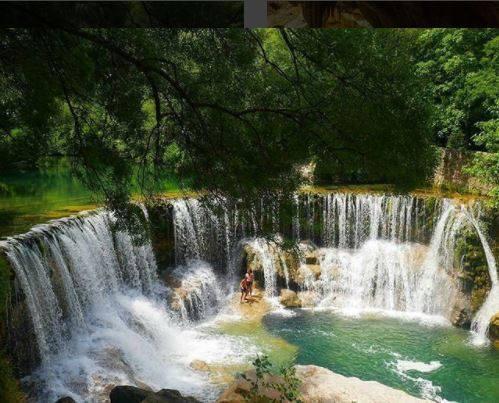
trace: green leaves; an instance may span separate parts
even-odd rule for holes
[[[398,30],[260,30],[216,29],[182,30],[152,29],[81,29],[51,25],[39,30],[9,30],[2,33],[0,67],[7,77],[1,83],[4,90],[3,114],[9,116],[9,137],[16,127],[22,135],[14,141],[21,148],[28,143],[39,145],[30,152],[32,162],[53,151],[70,155],[79,176],[111,206],[128,198],[131,188],[128,184],[137,170],[142,193],[149,194],[166,171],[189,179],[190,188],[252,201],[272,192],[282,194],[293,192],[301,183],[297,167],[315,158],[326,181],[389,182],[409,187],[427,178],[434,164],[426,103],[413,63],[412,45],[414,34]],[[30,97],[29,110],[39,113],[22,114],[25,98],[31,93],[39,95]],[[0,139],[0,148],[17,149],[11,140]],[[25,133],[43,133],[37,143]]]
[[[296,370],[292,362],[282,366],[276,371],[270,361],[268,356],[264,355],[258,355],[252,363],[255,370],[255,380],[244,374],[240,374],[240,377],[250,383],[250,392],[244,396],[245,400],[251,402],[261,402],[282,403],[286,402],[301,403],[299,390],[301,383],[300,379],[296,375]],[[278,392],[279,398],[270,398],[264,391],[272,390]]]

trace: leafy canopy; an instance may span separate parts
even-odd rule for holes
[[[434,160],[431,145],[431,133],[427,126],[428,112],[420,81],[416,74],[410,47],[406,45],[414,34],[397,30],[260,30],[220,29],[177,30],[167,29],[80,29],[59,24],[36,29],[3,29],[0,33],[0,107],[2,166],[8,167],[20,162],[35,165],[41,156],[65,154],[72,158],[74,171],[93,189],[101,193],[110,207],[117,209],[125,205],[130,195],[132,178],[136,178],[144,195],[154,195],[165,172],[175,172],[193,188],[251,201],[268,192],[289,193],[300,184],[297,166],[313,159],[317,161],[322,178],[328,180],[384,181],[411,186],[431,174]]]
[[[499,207],[499,29],[433,29],[422,31],[418,37],[415,46],[418,73],[428,83],[427,88],[433,107],[432,131],[436,142],[441,145],[454,148],[475,150],[471,165],[467,168],[467,172],[480,178],[483,183],[489,185],[493,204]]]

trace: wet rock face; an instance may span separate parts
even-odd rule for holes
[[[110,399],[111,403],[200,403],[197,399],[189,396],[185,397],[179,391],[171,389],[163,389],[157,392],[150,391],[131,386],[115,386],[110,393]]]
[[[297,308],[302,307],[302,302],[298,296],[297,293],[291,290],[286,289],[282,289],[280,294],[279,301],[283,306],[290,308]]]
[[[290,253],[281,250],[270,242],[267,246],[272,261],[270,263],[274,266],[276,275],[277,286],[280,288],[285,288],[287,283],[291,286],[294,282],[294,278],[296,277],[297,265],[294,261]],[[252,270],[255,276],[255,280],[261,285],[265,285],[264,276],[264,263],[260,251],[250,243],[244,246],[243,251],[243,264],[241,270],[241,275],[243,275],[250,270]]]
[[[304,243],[300,244],[299,250],[294,249],[284,250],[275,245],[270,243],[268,247],[277,278],[277,285],[279,289],[299,290],[303,288],[306,280],[311,276],[315,280],[319,278],[321,270],[320,268],[318,250],[316,246],[310,243]],[[261,253],[250,243],[244,246],[241,273],[242,275],[251,269],[255,274],[255,278],[258,283],[264,285],[264,270]]]
[[[0,347],[6,354],[12,364],[13,371],[16,377],[20,378],[31,373],[40,364],[40,358],[37,344],[32,341],[36,340],[33,325],[25,298],[18,281],[2,253],[0,251],[0,271],[3,269],[8,277],[2,286],[5,287],[5,293],[0,304],[1,313],[0,314]]]
[[[64,397],[63,397],[57,400],[56,403],[76,403],[74,399],[68,396]]]
[[[157,263],[159,269],[162,270],[168,267],[172,267],[175,263],[174,225],[173,222],[173,207],[170,201],[166,200],[159,200],[156,204],[148,208],[151,240]]]
[[[499,312],[498,312],[491,318],[488,330],[488,336],[491,341],[496,349],[499,349]]]
[[[471,324],[472,316],[471,311],[468,306],[466,306],[458,301],[452,310],[450,320],[453,325],[458,327],[469,328]]]

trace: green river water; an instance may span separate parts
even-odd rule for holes
[[[353,376],[365,380],[373,380],[405,391],[413,395],[439,401],[443,400],[463,402],[499,402],[499,352],[490,347],[477,348],[469,344],[469,331],[448,326],[431,326],[393,318],[369,317],[356,318],[337,315],[331,312],[321,312],[306,310],[297,310],[295,316],[266,315],[263,324],[272,335],[280,337],[298,348],[297,357],[297,364],[313,364],[325,367],[345,376]]]
[[[32,171],[14,172],[6,174],[0,174],[0,239],[10,236],[26,232],[36,224],[44,223],[50,220],[72,215],[84,210],[93,209],[99,206],[100,202],[77,178],[72,175],[68,165],[65,161],[59,161],[51,166]],[[161,192],[175,192],[179,190],[178,182],[172,177],[166,177],[162,185]]]
[[[86,209],[94,208],[96,204],[89,191],[70,174],[69,169],[63,166],[58,166],[29,172],[22,172],[0,175],[0,238],[28,231],[33,225],[45,222],[51,219],[67,216]]]

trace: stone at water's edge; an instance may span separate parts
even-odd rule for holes
[[[74,399],[68,396],[64,397],[63,397],[57,400],[56,403],[76,403]]]
[[[297,293],[291,290],[287,289],[282,289],[280,294],[279,301],[283,306],[290,308],[297,308],[302,307],[302,302],[298,296]]]
[[[193,360],[190,364],[190,367],[195,370],[201,372],[206,372],[210,371],[210,368],[208,364],[204,361],[196,359],[197,360]]]
[[[300,387],[300,399],[307,403],[349,403],[353,402],[360,403],[419,403],[430,401],[414,397],[402,391],[395,389],[374,381],[364,381],[354,377],[346,377],[321,367],[313,365],[296,365],[296,374],[302,383]],[[248,395],[251,385],[243,379],[238,379],[218,399],[217,403],[237,403],[246,401],[244,396]],[[258,392],[267,399],[275,399],[281,396],[274,390],[263,389]],[[282,382],[282,378],[274,376],[265,379],[271,382]],[[245,373],[249,379],[255,380],[255,370]]]
[[[375,381],[364,381],[354,377],[347,377],[333,372],[325,368],[313,365],[302,366],[297,364],[296,368],[298,377],[302,382],[300,389],[303,401],[313,403],[324,403],[328,402],[347,403],[353,402],[362,403],[396,403],[403,402],[407,403],[428,402],[430,401],[412,396],[403,391],[387,386]]]
[[[157,392],[150,391],[131,386],[115,386],[110,394],[110,402],[113,403],[201,403],[196,399],[189,396],[182,396],[179,391],[171,389],[163,389]]]
[[[491,318],[488,331],[488,335],[495,348],[499,350],[499,312],[498,312]]]

